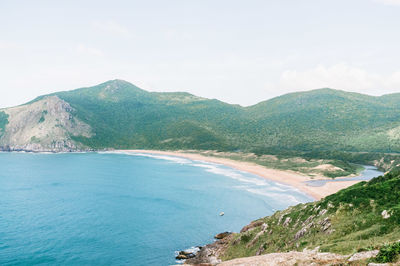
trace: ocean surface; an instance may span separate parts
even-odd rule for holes
[[[166,156],[124,153],[85,153],[61,154],[0,153],[0,265],[167,265],[176,263],[174,257],[176,251],[212,242],[215,234],[225,231],[238,231],[252,220],[271,214],[275,211],[303,202],[312,201],[310,197],[291,187],[267,181],[256,176],[220,165]],[[225,216],[218,215],[223,211]]]

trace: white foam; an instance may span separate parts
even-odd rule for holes
[[[197,246],[195,247],[191,247],[187,249],[184,250],[185,252],[192,253],[196,255],[200,250],[201,249]],[[176,260],[175,262],[179,264],[183,264],[186,260]],[[180,251],[175,251],[174,254],[175,252],[175,257],[178,256]]]
[[[133,156],[138,156],[151,158],[165,160],[174,162],[180,164],[189,164],[193,162],[189,160],[184,158],[166,155],[160,155],[148,153],[133,152],[123,151],[112,151],[110,152],[103,152],[106,153],[110,153],[123,154]]]
[[[225,176],[242,182],[249,183],[260,186],[264,186],[269,184],[264,180],[260,178],[255,178],[247,176],[240,171],[234,169],[226,168],[220,166],[216,164],[214,164],[194,163],[193,166],[202,167],[202,168],[206,168],[206,171],[216,174]]]
[[[163,155],[158,155],[143,153],[134,153],[136,154],[131,154],[133,155],[147,157],[151,158],[158,159],[166,160],[181,164],[188,164],[193,163],[189,160],[184,158],[171,156]]]
[[[286,192],[291,189],[285,188],[281,188],[277,186],[276,187],[274,183],[274,186],[272,186],[271,185],[270,190],[281,192]]]
[[[201,249],[198,247],[192,247],[190,248],[189,248],[183,251],[195,254]]]
[[[297,204],[304,201],[298,199],[292,193],[304,194],[297,189],[287,185],[272,181],[267,180],[249,173],[227,167],[223,165],[214,163],[196,160],[191,160],[179,157],[146,153],[122,151],[107,151],[101,153],[113,153],[124,154],[134,156],[139,156],[165,160],[180,164],[185,164],[205,169],[205,171],[215,174],[225,176],[241,182],[242,184],[234,187],[243,190],[245,190],[251,193],[260,195],[275,199],[282,202],[293,204]]]
[[[209,172],[216,174],[225,176],[239,181],[244,184],[234,187],[236,188],[245,190],[251,193],[260,195],[275,199],[284,202],[288,202],[291,204],[297,204],[303,202],[291,193],[295,193],[304,194],[297,189],[288,185],[282,184],[277,182],[266,180],[260,177],[254,176],[253,178],[251,174],[244,172],[231,168],[226,168],[222,165],[210,163],[201,163],[192,163],[193,166],[205,168]]]
[[[279,200],[286,203],[290,203],[290,205],[295,204],[296,204],[303,202],[295,197],[295,196],[288,193],[282,194],[284,193],[279,193],[269,192],[265,190],[261,189],[253,188],[248,188],[247,191],[251,193],[260,195],[275,199],[276,200],[280,199]]]

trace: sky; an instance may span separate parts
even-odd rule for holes
[[[375,95],[400,92],[400,0],[186,0],[106,1],[98,0],[40,1],[0,0],[0,108],[22,104],[44,94],[94,85],[113,79],[124,79],[148,91],[185,91],[200,96],[246,106],[290,92],[308,90],[326,87]]]

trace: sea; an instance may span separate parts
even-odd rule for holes
[[[251,221],[297,204],[312,201],[312,198],[294,188],[264,179],[257,176],[218,164],[196,161],[170,156],[124,152],[112,152],[96,153],[59,153],[55,154],[35,153],[0,153],[0,265],[167,265],[179,263],[175,260],[176,252],[212,242],[215,234],[228,231],[236,232]]]

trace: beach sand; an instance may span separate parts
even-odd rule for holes
[[[231,167],[238,170],[254,174],[266,179],[295,187],[296,188],[312,197],[316,200],[318,200],[336,192],[359,182],[361,181],[347,181],[327,182],[322,186],[317,187],[307,186],[305,181],[320,179],[328,179],[324,177],[311,178],[305,175],[302,175],[294,172],[274,169],[267,168],[263,166],[249,162],[238,161],[225,158],[212,157],[206,156],[200,154],[184,152],[185,151],[168,151],[146,150],[122,150],[126,152],[147,153],[152,154],[164,155],[187,158],[188,159],[208,162],[220,164]]]

